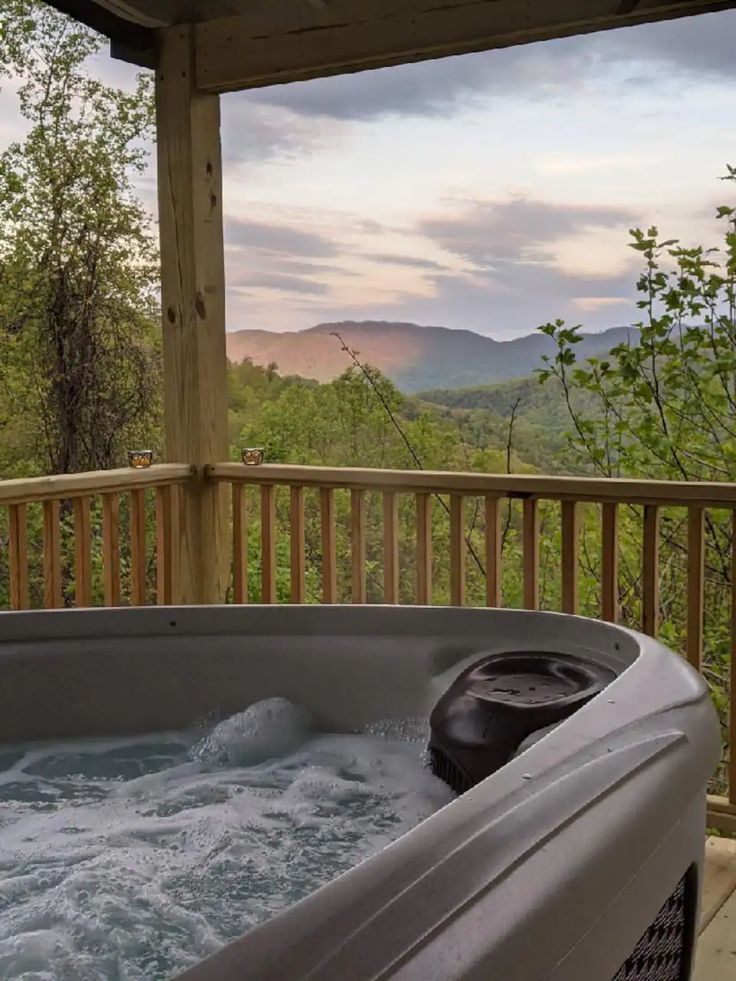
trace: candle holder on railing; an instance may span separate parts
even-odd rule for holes
[[[129,467],[136,469],[144,469],[150,467],[153,461],[153,450],[131,450],[128,454]]]
[[[248,447],[241,450],[241,458],[243,463],[247,466],[258,466],[264,463],[264,448],[256,448]]]

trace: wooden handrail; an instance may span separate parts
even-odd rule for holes
[[[730,511],[733,554],[731,629],[732,653],[736,650],[736,483],[698,483],[557,476],[337,468],[268,464],[251,467],[235,463],[216,463],[205,469],[208,478],[232,484],[234,501],[241,501],[248,484],[260,489],[263,507],[261,515],[263,602],[275,602],[275,488],[291,488],[290,528],[280,532],[291,537],[292,602],[310,601],[305,595],[305,489],[311,489],[320,503],[322,602],[333,603],[348,590],[336,580],[336,501],[349,492],[350,509],[343,521],[349,536],[351,601],[366,603],[366,572],[381,566],[379,538],[375,538],[367,558],[366,508],[369,498],[382,500],[383,586],[372,577],[372,599],[388,603],[408,602],[433,603],[433,563],[437,561],[444,601],[457,606],[466,604],[466,573],[474,577],[474,602],[478,602],[478,573],[484,582],[484,600],[489,607],[503,603],[502,572],[509,557],[503,554],[506,534],[513,529],[511,574],[506,584],[516,604],[528,609],[549,608],[549,597],[541,596],[542,545],[548,557],[551,535],[558,539],[558,568],[551,573],[559,590],[556,609],[576,614],[581,602],[583,526],[600,537],[598,615],[615,623],[622,615],[619,576],[619,522],[624,506],[633,506],[632,517],[640,522],[639,575],[632,594],[627,596],[626,622],[638,608],[640,629],[656,637],[660,619],[660,579],[667,567],[660,559],[670,508],[684,514],[686,533],[682,548],[686,569],[683,651],[695,668],[702,669],[705,602],[705,532],[709,509]],[[724,830],[736,830],[736,671],[731,671],[729,691],[731,752],[726,781],[728,797],[709,799],[709,823]],[[433,558],[432,498],[443,506],[436,508],[443,551]],[[483,544],[477,549],[470,537],[481,507],[486,519],[475,531]],[[400,562],[400,538],[408,531],[412,547]],[[466,504],[477,498],[470,534],[466,526]],[[521,510],[508,502],[522,500]],[[549,529],[544,524],[556,512]]]
[[[93,494],[109,493],[183,483],[193,476],[193,468],[188,464],[160,464],[144,469],[123,468],[111,470],[16,479],[0,481],[0,506],[6,506],[50,500],[72,499]]]
[[[164,464],[144,469],[130,468],[0,481],[0,510],[7,511],[9,547],[7,606],[18,611],[35,605],[54,609],[70,603],[79,607],[102,603],[115,607],[126,601],[138,606],[148,602],[148,566],[146,527],[146,490],[154,489],[156,500],[156,598],[159,603],[172,603],[174,596],[178,485],[190,480],[195,470],[188,464]],[[33,505],[42,509],[42,530],[35,529],[36,547],[41,546],[41,563],[32,582],[29,575],[29,521]],[[128,497],[128,521],[121,525],[121,497]],[[100,550],[92,549],[95,539],[100,543]]]
[[[591,576],[590,559],[583,567],[580,549],[583,529],[600,535],[598,615],[614,622],[640,608],[640,627],[656,636],[660,618],[660,579],[668,570],[667,534],[674,508],[684,517],[685,601],[682,622],[683,651],[695,667],[702,668],[705,613],[706,533],[717,509],[730,512],[731,558],[731,653],[736,658],[736,484],[675,482],[602,478],[315,467],[272,464],[250,467],[234,463],[217,463],[205,468],[208,479],[231,484],[232,596],[236,603],[248,602],[249,520],[261,524],[253,533],[254,547],[260,538],[260,602],[273,604],[287,598],[277,544],[288,545],[291,603],[304,603],[316,598],[306,576],[319,556],[320,600],[331,604],[347,598],[358,604],[370,601],[431,603],[441,597],[455,605],[479,601],[491,606],[507,601],[533,609],[551,602],[541,586],[542,561],[549,563],[549,542],[557,540],[559,564],[551,573],[559,592],[556,608],[576,613],[581,602],[581,576]],[[125,469],[0,482],[0,508],[8,513],[9,605],[17,610],[39,603],[47,607],[98,602],[141,604],[149,600],[148,570],[154,544],[147,546],[146,489],[155,489],[155,601],[165,604],[174,602],[181,529],[178,486],[193,477],[194,468],[186,464],[165,464],[142,470]],[[709,799],[709,823],[724,830],[736,831],[736,671],[731,670],[729,691],[731,752],[724,784],[729,796]],[[635,521],[640,521],[638,581],[622,595],[619,582],[619,521],[629,504]],[[42,546],[36,586],[29,576],[28,536],[31,528]],[[367,512],[382,500],[382,539],[368,533]],[[349,565],[339,561],[337,544],[347,534]],[[32,505],[42,502],[42,528],[31,524]],[[129,521],[121,520],[120,495],[127,496]],[[94,538],[101,542],[102,573],[99,577],[99,552],[89,551]],[[318,543],[308,528],[307,515],[318,521]],[[276,505],[287,501],[278,488],[289,488],[288,509]],[[253,493],[260,498],[260,508],[247,504]],[[507,564],[511,575],[501,584]],[[75,538],[69,541],[71,516]],[[522,509],[508,502],[522,500]],[[510,530],[512,545],[504,544]]]
[[[627,503],[644,505],[673,506],[697,505],[703,507],[736,509],[736,483],[684,482],[512,474],[490,474],[459,472],[384,470],[366,468],[335,468],[273,464],[250,467],[235,463],[217,463],[206,467],[206,473],[211,479],[237,483],[372,490],[395,492],[421,492],[483,496],[489,494],[515,499],[536,498],[562,501]]]

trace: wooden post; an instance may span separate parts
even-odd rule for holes
[[[182,488],[176,531],[177,540],[174,602],[200,604],[224,601],[229,569],[229,544],[226,487],[206,478],[205,465],[228,459],[226,387],[225,316],[219,97],[196,90],[194,79],[193,33],[191,26],[183,25],[160,30],[159,60],[156,78],[159,210],[161,247],[166,460],[194,464],[196,476]]]

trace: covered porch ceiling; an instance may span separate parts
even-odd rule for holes
[[[52,5],[109,37],[113,56],[152,68],[156,65],[159,29],[182,23],[196,24],[194,37],[196,84],[200,90],[218,93],[497,48],[728,9],[736,6],[736,0],[50,0]]]

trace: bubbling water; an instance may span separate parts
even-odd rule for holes
[[[145,981],[169,978],[373,854],[448,802],[453,795],[427,769],[423,757],[427,728],[421,720],[378,723],[359,734],[318,734],[305,711],[282,699],[268,699],[220,723],[204,734],[199,730],[125,738],[0,747],[0,977],[20,981]]]

